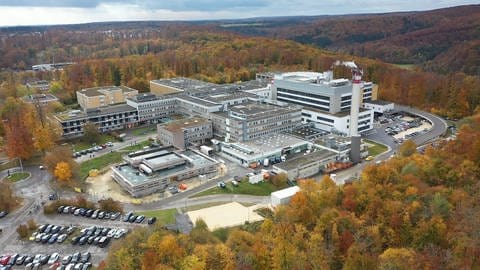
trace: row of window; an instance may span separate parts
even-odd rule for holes
[[[314,105],[308,104],[306,104],[302,102],[295,101],[289,100],[279,97],[277,97],[277,100],[290,103],[299,105],[306,106],[318,109],[322,111],[324,111],[328,112],[329,110],[330,109]]]
[[[330,101],[323,101],[306,97],[301,96],[301,97],[288,94],[289,93],[277,93],[277,97],[282,97],[291,99],[296,100],[300,100],[314,104],[319,104],[325,106],[330,106]]]
[[[277,88],[277,93],[280,92],[282,92],[294,94],[302,96],[306,96],[315,98],[330,101],[330,97],[326,96],[319,95],[310,93],[306,93],[304,92],[287,89],[281,88]]]

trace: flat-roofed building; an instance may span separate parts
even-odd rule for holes
[[[220,156],[244,166],[251,166],[256,167],[256,164],[261,163],[268,159],[270,163],[276,163],[281,161],[283,156],[299,153],[308,149],[310,143],[304,140],[284,134],[277,134],[279,133],[266,136],[249,141],[228,143],[226,142],[221,142],[221,146]]]
[[[366,109],[368,109],[372,110],[376,113],[379,114],[383,114],[394,110],[394,103],[386,101],[380,100],[370,100],[372,101],[367,101],[363,103],[363,107]]]
[[[126,104],[121,104],[99,108],[86,112],[79,110],[73,110],[53,115],[61,125],[64,137],[77,137],[83,135],[83,126],[88,122],[95,124],[100,132],[109,132],[109,131],[133,127],[138,121],[138,113],[136,109]]]
[[[216,85],[211,83],[210,83],[188,78],[180,77],[169,79],[162,79],[154,80],[150,81],[150,90],[153,94],[160,95],[187,92],[194,91],[202,88],[206,88],[211,87]]]
[[[52,102],[54,102],[58,101],[58,98],[51,94],[32,94],[22,98],[24,102],[32,104],[38,104],[42,106],[44,106]]]
[[[218,167],[218,162],[211,158],[193,150],[180,151],[176,151],[171,147],[156,147],[127,154],[123,158],[125,162],[121,164],[111,167],[112,171],[112,178],[133,197],[142,197],[153,193],[165,191],[170,183],[187,179],[200,175],[208,175],[212,177],[216,174]]]
[[[256,139],[261,137],[288,131],[301,124],[301,107],[295,105],[285,106],[281,106],[257,102],[250,102],[230,107],[229,108],[228,112],[222,114],[225,118],[225,141],[247,141]]]
[[[322,172],[326,167],[326,165],[336,161],[337,153],[324,149],[315,148],[312,152],[298,155],[288,159],[284,162],[273,165],[273,171],[278,174],[283,173],[287,174],[289,180],[295,180],[310,177]]]
[[[125,103],[127,98],[131,98],[138,94],[138,90],[133,89],[125,86],[103,86],[101,87],[96,87],[83,89],[76,92],[78,104],[81,106],[84,111],[88,111],[88,110],[121,103]]]
[[[337,131],[345,134],[349,134],[350,109],[352,102],[352,84],[350,80],[346,79],[333,79],[330,71],[321,73],[315,72],[292,72],[279,74],[275,74],[272,94],[274,99],[281,101],[303,106],[302,115],[302,121],[305,123],[313,122],[317,128],[329,131]],[[358,132],[363,132],[373,128],[373,111],[365,109],[360,112],[358,124]],[[362,97],[361,103],[367,102],[376,98],[377,86],[369,82],[363,82],[361,95]]]
[[[172,145],[180,149],[185,149],[192,143],[204,143],[206,139],[210,139],[213,137],[212,122],[206,119],[198,117],[194,117],[196,118],[184,119],[175,121],[164,124],[158,124],[157,128],[158,134],[158,138],[161,143],[165,145]]]
[[[48,81],[44,80],[32,80],[26,83],[26,87],[29,89],[38,91],[39,92],[44,92],[49,91],[50,87],[50,83]]]
[[[162,118],[166,118],[176,113],[177,112],[178,100],[173,96],[157,96],[153,94],[149,93],[143,93],[126,99],[126,104],[137,109],[138,113],[139,124],[145,124],[149,123],[151,124],[159,122]]]

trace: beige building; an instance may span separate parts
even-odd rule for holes
[[[158,138],[162,144],[167,145],[172,145],[180,149],[185,149],[191,143],[198,142],[203,143],[207,139],[212,138],[213,134],[212,125],[211,121],[198,117],[194,117],[196,118],[184,119],[175,121],[165,124],[159,124],[157,127],[158,134]]]
[[[77,98],[78,104],[82,107],[84,111],[97,108],[126,102],[126,98],[131,98],[138,94],[138,90],[133,89],[125,86],[105,86],[101,87],[96,87],[83,89],[77,92]]]

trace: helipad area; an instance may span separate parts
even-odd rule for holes
[[[246,221],[253,222],[263,220],[263,218],[253,211],[262,206],[256,205],[250,207],[246,207],[236,202],[233,202],[221,205],[202,209],[188,212],[186,213],[194,224],[198,219],[203,219],[207,225],[210,230],[226,227],[231,227],[245,224]]]

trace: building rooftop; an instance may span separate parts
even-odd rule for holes
[[[100,87],[96,87],[81,89],[80,91],[76,91],[89,97],[91,97],[105,95],[106,92],[119,91],[119,90],[123,92],[124,93],[133,92],[137,92],[139,91],[125,86],[102,86]]]
[[[184,128],[188,128],[197,126],[205,124],[209,122],[209,120],[202,118],[198,117],[194,117],[194,118],[187,119],[183,119],[170,122],[166,124],[160,124],[159,126],[166,130],[167,130],[174,133],[183,130]]]
[[[271,196],[274,196],[280,198],[286,198],[290,197],[294,195],[299,191],[300,191],[300,187],[296,186],[292,186],[292,187],[287,188],[276,191],[271,193]]]
[[[286,171],[289,170],[295,169],[297,168],[311,163],[320,160],[336,156],[336,153],[333,152],[325,149],[315,149],[314,151],[306,155],[302,154],[292,158],[293,159],[288,159],[284,162],[273,165],[275,166]]]
[[[262,137],[258,139],[250,141],[243,142],[231,143],[229,147],[240,154],[249,157],[259,154],[263,154],[280,151],[284,148],[290,147],[294,147],[298,145],[306,144],[307,142],[298,138],[284,134],[274,134],[276,135]]]
[[[312,126],[301,126],[289,132],[291,135],[305,140],[309,140],[315,138],[323,136],[324,136],[331,133],[330,132],[324,131],[316,128]]]
[[[201,167],[216,164],[217,162],[194,151],[188,150],[181,152],[171,152],[166,148],[158,148],[158,152],[150,152],[146,155],[154,154],[152,155],[158,154],[157,156],[153,156],[147,160],[149,164],[161,169],[154,170],[152,174],[148,175],[144,173],[140,170],[128,164],[124,164],[117,167],[118,171],[126,180],[132,186],[143,184],[149,181],[154,181],[160,178],[172,176],[183,171],[184,170],[196,167]],[[163,168],[161,164],[173,164],[173,163],[177,164],[173,167]],[[185,161],[183,164],[180,164],[181,159]],[[139,157],[138,154],[135,158]]]
[[[294,105],[286,106],[279,106],[262,103],[254,102],[248,102],[241,104],[229,107],[230,112],[229,116],[244,118],[250,118],[263,117],[271,115],[271,116],[281,114],[289,113],[293,110],[300,110],[302,107]]]
[[[175,88],[180,91],[189,91],[207,87],[215,86],[215,84],[210,83],[194,79],[187,78],[183,77],[176,77],[178,78],[152,80],[151,83],[153,83],[170,87]]]
[[[186,95],[180,95],[176,98],[183,100],[191,102],[207,107],[215,106],[219,106],[220,104],[202,98]]]
[[[25,102],[29,103],[40,102],[44,103],[45,102],[57,101],[58,99],[58,98],[51,94],[32,94],[22,98]]]
[[[234,92],[230,92],[214,93],[209,93],[209,94],[202,97],[202,99],[216,103],[221,103],[225,101],[227,101],[245,98],[258,98],[254,94],[246,92],[238,91]]]
[[[370,101],[366,101],[363,103],[368,103],[378,105],[389,105],[394,103],[392,102],[380,100],[368,100]]]
[[[167,94],[159,96],[156,95],[151,93],[142,93],[126,99],[139,103],[147,102],[155,100],[160,100],[171,99],[175,98],[175,95],[171,94]]]
[[[117,113],[130,112],[136,112],[136,109],[126,104],[117,104],[119,105],[114,105],[102,107],[91,110],[86,113],[82,111],[78,110],[72,110],[64,112],[59,113],[55,115],[59,120],[63,121],[81,119]]]

